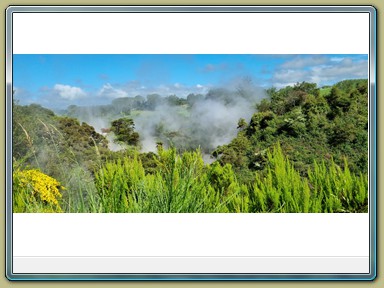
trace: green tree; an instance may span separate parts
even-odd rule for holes
[[[132,119],[128,118],[119,118],[121,119],[114,120],[111,125],[111,131],[115,134],[117,142],[121,142],[125,143],[129,145],[136,146],[139,144],[139,135],[138,133],[134,131],[134,122]]]
[[[237,128],[242,130],[246,128],[247,127],[247,123],[245,119],[244,118],[240,118],[238,122]]]

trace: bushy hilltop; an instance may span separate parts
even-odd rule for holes
[[[203,107],[213,103],[220,103],[220,109],[237,107],[233,100],[256,99],[248,90],[239,90],[236,99],[232,94],[217,90],[204,95],[191,95],[188,100],[172,96],[162,99],[155,97],[114,100],[115,107],[121,107],[117,116],[107,109],[96,107],[97,113],[104,113],[111,119],[103,131],[108,135],[97,132],[94,127],[73,117],[84,108],[72,106],[66,116],[58,116],[50,110],[35,104],[24,106],[13,103],[13,137],[14,212],[256,212],[367,212],[368,128],[368,83],[366,79],[342,81],[332,86],[319,88],[314,84],[305,82],[279,89],[272,88],[265,91],[266,97],[254,107],[254,114],[246,120],[247,115],[238,120],[236,136],[226,144],[212,149],[212,141],[199,142],[190,126],[169,126],[159,118],[156,128],[157,151],[146,153],[141,153],[143,137],[135,129],[135,115],[142,113],[150,118],[156,101],[168,101],[184,119],[188,119],[196,110],[192,107]],[[119,143],[124,149],[117,151],[110,151],[111,142]],[[208,132],[221,125],[207,121]],[[211,152],[212,157],[207,165],[206,152]]]
[[[267,164],[266,153],[276,142],[280,142],[283,152],[292,162],[301,175],[306,176],[308,168],[312,166],[314,161],[320,162],[324,160],[329,163],[332,159],[343,168],[344,159],[348,160],[351,171],[355,173],[367,173],[368,165],[368,93],[367,80],[345,80],[332,86],[317,88],[316,84],[306,83],[299,83],[292,87],[290,86],[278,90],[274,88],[267,90],[268,98],[261,101],[257,106],[257,111],[249,123],[241,119],[238,124],[239,134],[228,144],[217,148],[213,153],[221,164],[230,163],[243,181],[252,181],[254,172],[263,170]]]

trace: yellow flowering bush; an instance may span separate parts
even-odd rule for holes
[[[63,197],[59,189],[64,189],[57,180],[35,169],[30,170],[18,170],[13,173],[13,198],[14,212],[63,212],[58,201]]]

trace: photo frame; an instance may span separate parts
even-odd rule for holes
[[[13,250],[14,236],[11,232],[12,226],[14,233],[21,230],[15,230],[15,215],[12,212],[12,198],[11,194],[7,194],[7,245],[8,243],[7,252],[7,274],[9,278],[16,279],[33,279],[31,278],[55,280],[58,279],[86,280],[93,279],[114,280],[118,279],[131,280],[158,280],[162,279],[173,280],[252,280],[278,279],[280,280],[287,279],[291,280],[316,279],[322,279],[326,280],[335,279],[370,279],[375,276],[376,266],[375,258],[376,248],[375,236],[376,210],[375,202],[376,200],[376,168],[375,164],[376,154],[375,138],[376,124],[376,107],[374,106],[376,102],[376,69],[376,52],[375,47],[376,35],[375,18],[376,13],[374,8],[370,7],[334,7],[330,6],[318,7],[303,7],[291,6],[281,7],[223,6],[225,7],[215,6],[206,7],[200,6],[190,6],[186,7],[182,6],[140,7],[141,6],[121,7],[108,6],[90,7],[19,7],[16,6],[8,8],[7,13],[7,53],[7,120],[8,128],[12,122],[12,114],[8,111],[12,111],[12,101],[10,101],[13,89],[12,84],[12,50],[14,54],[17,47],[23,47],[19,41],[24,37],[17,38],[17,33],[11,34],[12,29],[17,27],[17,22],[14,17],[16,14],[43,13],[54,16],[56,12],[69,14],[90,12],[93,15],[103,15],[98,13],[128,13],[142,17],[147,13],[151,13],[151,18],[162,13],[171,13],[168,15],[177,15],[181,18],[188,17],[185,15],[197,15],[197,13],[202,13],[227,16],[233,13],[237,14],[266,15],[270,18],[273,13],[281,13],[280,17],[292,13],[304,14],[313,19],[315,14],[328,13],[347,13],[365,13],[369,15],[369,33],[363,37],[369,40],[368,46],[369,72],[368,77],[369,81],[370,109],[370,144],[369,148],[370,166],[369,222],[371,226],[369,228],[370,249],[369,258],[369,273],[358,273],[352,274],[346,273],[336,274],[330,273],[311,275],[300,273],[277,273],[273,274],[267,273],[196,273],[194,276],[189,273],[183,273],[177,274],[171,273],[157,274],[159,273],[140,274],[142,273],[132,274],[127,273],[119,274],[115,273],[107,274],[99,273],[91,275],[87,273],[80,274],[68,273],[66,275],[55,272],[51,274],[38,272],[38,276],[32,276],[27,273],[14,273],[11,268],[14,267]],[[7,129],[7,163],[8,171],[12,170],[8,166],[13,161],[10,153],[8,152],[12,150],[11,129]],[[35,216],[28,214],[28,218],[41,223],[50,223],[53,219],[40,220]],[[250,53],[243,47],[252,46],[252,42],[250,43],[246,42],[236,46],[236,49],[245,49],[242,53]],[[12,175],[7,172],[7,181],[8,187],[12,187]],[[108,226],[108,221],[113,221],[118,222],[127,220],[111,219],[117,216],[111,214],[110,219],[104,224]],[[63,226],[69,218],[60,220],[57,216],[53,216],[58,223],[62,223]],[[210,54],[217,49],[217,47],[212,47],[204,52]],[[244,30],[241,39],[249,39],[244,37],[250,31]],[[270,48],[266,44],[260,51],[266,51]],[[16,221],[25,221],[31,225],[31,220],[21,219]],[[249,266],[256,265],[254,262],[250,264],[243,264],[247,261],[240,265]],[[176,258],[173,265],[178,265],[178,260]],[[198,227],[194,227],[191,231],[198,231]],[[83,220],[85,225],[91,219]],[[74,48],[69,48],[70,53],[73,53]],[[118,49],[113,53],[122,53]],[[235,263],[232,258],[228,263]],[[201,26],[200,30],[196,30],[201,32],[204,26]],[[38,46],[27,48],[32,50]],[[192,221],[186,217],[185,221]],[[154,219],[144,220],[141,221],[150,221]],[[67,28],[63,28],[63,34]],[[146,51],[144,54],[150,53],[150,51]],[[289,216],[285,215],[285,217],[296,217],[294,216]],[[175,219],[181,219],[178,215]],[[223,53],[230,53],[228,50]],[[74,217],[73,214],[67,217]],[[240,218],[238,221],[245,221]],[[225,31],[218,29],[222,33]],[[288,54],[293,52],[288,50]],[[100,223],[104,223],[100,218]],[[148,237],[153,236],[149,233]],[[313,43],[311,40],[307,43]],[[86,48],[80,54],[87,50]],[[33,50],[32,54],[37,52]],[[275,221],[281,221],[280,218]],[[356,53],[354,50],[351,54]],[[57,53],[55,49],[53,53]],[[6,189],[10,193],[10,189]],[[29,260],[25,260],[27,264]],[[130,53],[135,53],[134,50]],[[216,224],[219,222],[212,222]],[[206,221],[206,219],[200,221]]]

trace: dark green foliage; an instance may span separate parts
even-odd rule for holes
[[[348,159],[350,169],[354,173],[367,173],[368,137],[368,109],[367,80],[346,80],[329,87],[319,89],[313,84],[304,82],[278,90],[274,88],[266,90],[270,99],[263,99],[257,106],[259,111],[253,115],[248,125],[242,124],[238,135],[231,143],[217,148],[213,153],[221,164],[231,163],[237,175],[242,181],[249,181],[249,177],[243,176],[264,169],[265,159],[259,154],[269,148],[279,141],[284,152],[291,160],[294,166],[302,176],[306,176],[308,168],[313,167],[313,160],[330,162],[331,156],[337,165],[344,166],[344,158]],[[248,144],[239,146],[239,141]]]
[[[248,123],[246,121],[244,118],[240,118],[238,122],[237,129],[245,130],[243,129],[247,128]]]
[[[96,132],[94,128],[86,123],[82,122],[81,126],[77,119],[65,117],[58,118],[58,125],[57,127],[61,132],[66,140],[68,145],[72,147],[75,150],[79,150],[79,151],[93,147],[96,143],[99,147],[103,148],[107,148],[108,142],[103,136]]]
[[[28,158],[33,157],[31,151],[37,153],[36,149],[43,143],[43,139],[47,136],[43,122],[48,125],[57,123],[52,111],[36,104],[32,104],[28,106],[21,106],[14,103],[13,106],[12,138],[13,141],[12,146],[13,157],[22,158],[26,157]]]
[[[128,118],[121,118],[112,122],[111,127],[111,131],[115,134],[117,143],[118,142],[122,142],[129,145],[136,146],[139,144],[139,135],[138,133],[134,131],[134,123],[132,119]]]
[[[159,156],[153,152],[149,152],[147,153],[141,153],[139,154],[139,158],[142,164],[144,169],[147,174],[154,174],[156,171],[158,167],[158,160]]]

